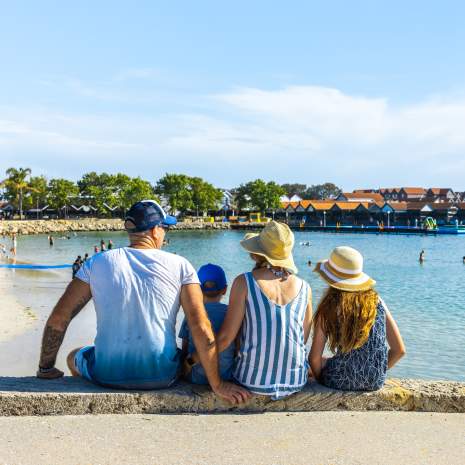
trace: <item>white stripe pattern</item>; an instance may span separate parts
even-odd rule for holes
[[[286,396],[301,389],[307,382],[308,363],[304,339],[304,331],[303,324],[308,303],[309,287],[303,280],[301,290],[294,300],[285,305],[281,306],[268,299],[261,289],[251,273],[244,274],[246,280],[248,292],[245,315],[240,340],[240,348],[234,371],[234,376],[238,382],[249,388],[253,392],[271,396],[276,399]]]

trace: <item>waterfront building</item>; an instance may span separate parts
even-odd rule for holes
[[[441,202],[451,202],[460,201],[460,198],[457,199],[457,196],[453,190],[449,188],[431,188],[427,190],[425,200],[436,203]]]
[[[299,202],[302,200],[303,200],[299,195],[295,194],[290,197],[286,195],[281,196],[280,199],[281,202],[289,203],[290,202]]]
[[[355,191],[351,193],[341,193],[336,199],[337,201],[360,202],[367,202],[371,203],[378,202],[383,202],[384,198],[380,193],[372,192],[365,192]]]
[[[397,201],[403,201],[412,202],[419,201],[425,198],[426,194],[426,190],[421,187],[402,187],[398,192]]]

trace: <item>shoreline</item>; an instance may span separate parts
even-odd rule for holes
[[[124,231],[123,222],[121,218],[113,219],[87,218],[83,219],[47,220],[4,220],[0,221],[0,235],[9,235],[15,233],[19,235],[31,235],[56,233],[79,232],[104,231]],[[230,223],[214,222],[216,223],[196,222],[181,222],[170,229],[175,230],[231,230]]]

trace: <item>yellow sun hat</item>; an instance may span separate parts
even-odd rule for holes
[[[272,266],[281,267],[294,274],[297,274],[298,270],[293,260],[292,251],[294,244],[294,235],[290,229],[286,224],[275,221],[270,221],[259,234],[255,233],[248,233],[240,243],[243,248],[250,253],[265,257]]]
[[[335,247],[331,253],[329,259],[320,261],[317,264],[314,271],[319,273],[322,278],[332,287],[341,290],[351,292],[362,291],[371,289],[377,282],[363,272],[363,257],[359,251],[351,247],[345,246]]]

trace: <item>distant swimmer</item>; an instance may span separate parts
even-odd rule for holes
[[[420,252],[419,259],[420,264],[422,264],[424,262],[425,258],[425,251],[423,250]]]
[[[55,245],[54,244],[54,239],[52,235],[49,235],[48,238],[50,247],[51,246]]]
[[[106,249],[106,245],[104,240],[102,239],[100,242],[100,249],[101,251],[105,251]]]
[[[89,254],[87,253],[86,252],[83,259],[83,263],[85,263],[89,258]]]
[[[300,245],[303,246],[308,246],[312,245],[310,243],[310,241],[305,241],[307,242],[300,242]]]
[[[465,256],[463,256],[463,264],[465,264]]]
[[[108,250],[112,250],[113,246],[113,243],[111,239],[108,241]]]
[[[99,248],[96,244],[94,247],[94,253],[96,254],[100,252]]]
[[[312,261],[310,260],[309,259],[307,263],[309,267],[312,267]]]

